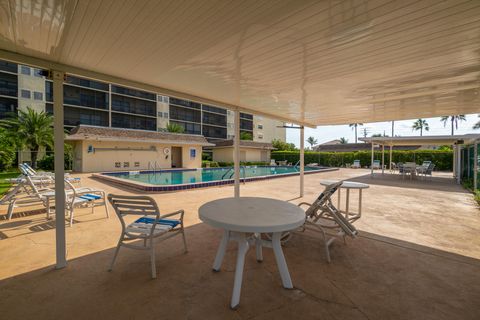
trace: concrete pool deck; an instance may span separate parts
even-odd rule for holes
[[[100,206],[93,215],[87,210],[78,210],[73,227],[67,229],[68,268],[61,270],[53,270],[55,244],[54,221],[47,221],[44,213],[19,213],[10,221],[0,220],[0,282],[2,319],[84,319],[88,318],[119,319],[292,319],[480,319],[480,212],[472,196],[445,174],[437,173],[432,180],[411,181],[388,175],[371,179],[367,169],[342,169],[338,171],[305,175],[305,197],[298,198],[298,176],[252,182],[241,186],[241,195],[270,197],[295,202],[312,201],[323,188],[318,184],[321,179],[346,179],[371,184],[363,195],[363,216],[356,224],[362,236],[344,244],[337,240],[332,247],[332,264],[326,263],[321,240],[315,234],[302,234],[293,237],[284,249],[295,290],[283,290],[271,249],[264,249],[264,263],[258,264],[252,251],[247,255],[240,309],[233,311],[228,307],[233,281],[236,247],[233,243],[229,245],[222,273],[211,273],[211,266],[222,232],[199,222],[197,208],[208,201],[233,195],[233,186],[215,187],[152,195],[164,213],[183,208],[186,212],[186,230],[189,252],[183,255],[180,237],[163,242],[157,248],[157,280],[150,279],[148,254],[122,248],[113,273],[106,271],[120,232],[120,224],[114,214],[107,220]],[[108,193],[145,194],[90,179],[88,175],[82,175],[83,185],[101,188]],[[351,192],[352,211],[356,209],[356,192]],[[0,205],[0,214],[4,214],[7,208]]]

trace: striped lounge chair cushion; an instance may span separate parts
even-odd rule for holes
[[[153,223],[155,222],[155,218],[143,217],[138,219],[128,226],[126,231],[129,233],[142,234],[149,234]],[[178,220],[164,219],[160,219],[156,224],[154,233],[158,234],[159,233],[164,233],[169,231],[178,225],[181,222]]]
[[[86,194],[78,197],[84,200],[92,201],[93,200],[97,200],[103,198],[99,195],[93,194]]]

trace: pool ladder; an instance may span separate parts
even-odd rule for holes
[[[227,176],[227,174],[231,172],[231,174],[229,178],[227,179],[232,179],[232,178],[234,174],[234,168],[231,168],[225,172],[222,176],[221,180],[224,180],[225,176]],[[246,173],[245,166],[240,166],[240,170],[241,172],[243,168],[243,183],[245,184],[246,177]]]
[[[156,171],[161,171],[161,168],[158,166],[156,161],[152,162],[150,161],[148,162],[148,166],[147,170],[149,171],[153,171],[153,173],[156,173]]]

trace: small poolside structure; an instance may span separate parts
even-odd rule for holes
[[[274,149],[271,143],[258,142],[245,140],[241,140],[239,144],[240,152],[240,162],[270,162],[271,154],[271,150]],[[232,140],[218,141],[213,148],[212,146],[212,153],[213,161],[222,162],[234,162],[234,141]]]
[[[71,131],[65,140],[74,146],[74,152],[73,171],[80,172],[121,171],[142,170],[154,170],[168,168],[201,168],[202,147],[213,145],[200,135],[171,133],[167,132],[154,132],[142,130],[110,128],[80,125]]]
[[[385,164],[385,147],[389,148],[390,159],[392,159],[392,150],[394,146],[430,145],[437,146],[447,145],[452,146],[453,152],[452,162],[453,176],[459,184],[464,179],[472,179],[473,186],[477,186],[477,178],[478,174],[473,174],[478,171],[478,164],[474,155],[478,155],[478,144],[480,140],[480,134],[466,134],[464,135],[446,135],[428,136],[388,137],[378,137],[358,138],[362,141],[371,145],[371,175],[374,176],[373,164],[375,160],[375,148],[380,147],[382,151],[381,160],[381,171],[383,175],[386,167],[392,170],[392,161],[390,160],[388,166]]]

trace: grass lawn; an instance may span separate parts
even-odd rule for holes
[[[4,179],[15,178],[19,175],[19,172],[1,172],[0,175],[0,197],[4,195],[10,188],[11,187],[11,183],[8,182]]]

